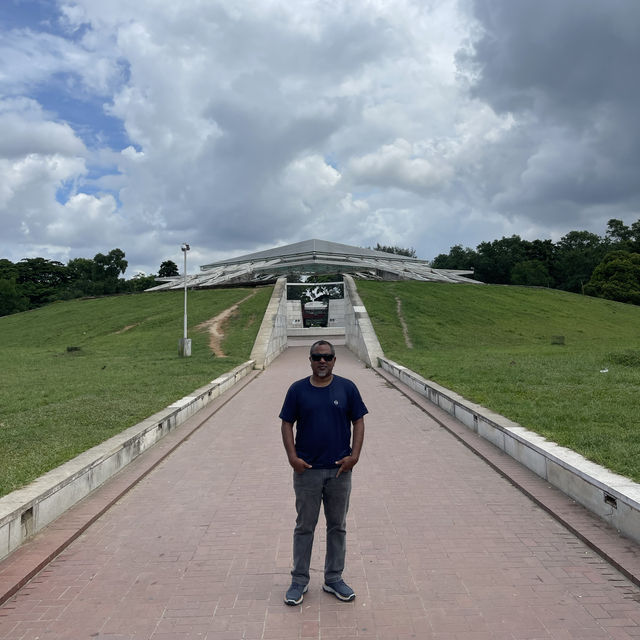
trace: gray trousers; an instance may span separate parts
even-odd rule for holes
[[[318,520],[321,502],[323,504],[327,530],[324,575],[325,583],[329,584],[340,580],[344,569],[346,549],[346,520],[351,490],[351,472],[342,473],[337,477],[337,469],[308,469],[301,474],[294,472],[293,482],[296,499],[297,520],[293,538],[293,560],[292,581],[302,585],[308,585],[310,578],[310,565],[315,528]]]

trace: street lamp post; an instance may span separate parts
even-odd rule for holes
[[[182,243],[181,248],[184,254],[184,324],[183,337],[179,341],[179,355],[183,357],[191,356],[191,339],[187,339],[187,252],[191,249],[188,243]]]

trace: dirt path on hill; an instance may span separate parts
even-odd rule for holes
[[[397,314],[401,325],[404,338],[407,348],[412,349],[413,345],[409,336],[408,328],[402,314],[402,304],[400,298],[396,296],[397,310]]]
[[[257,294],[257,289],[250,294],[235,304],[221,312],[216,316],[198,325],[195,329],[202,330],[208,330],[210,338],[209,341],[209,346],[211,350],[216,357],[227,357],[221,347],[221,342],[224,337],[224,325],[236,311],[241,304],[252,297]]]
[[[114,333],[116,334],[121,334],[139,325],[139,323],[135,323],[135,324],[128,325],[119,330]]]

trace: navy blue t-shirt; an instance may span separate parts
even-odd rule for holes
[[[346,378],[334,375],[332,381],[327,387],[316,387],[311,384],[309,377],[299,380],[291,385],[287,393],[279,417],[286,422],[296,423],[296,433],[295,444],[297,455],[314,468],[325,469],[335,468],[335,462],[351,454],[351,423],[369,413],[355,384]]]

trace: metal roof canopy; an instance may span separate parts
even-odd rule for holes
[[[304,241],[249,254],[201,266],[201,270],[206,270],[222,264],[232,264],[242,262],[248,262],[271,259],[275,258],[282,261],[292,260],[300,256],[321,255],[328,257],[357,257],[394,259],[402,261],[409,260],[420,262],[427,262],[412,258],[365,248],[358,247],[322,240],[313,239]]]
[[[187,276],[187,286],[191,288],[204,288],[222,286],[262,284],[273,281],[283,275],[295,276],[322,273],[349,273],[358,278],[377,280],[408,280],[477,283],[464,275],[473,275],[473,270],[448,270],[431,268],[426,260],[316,239],[312,239],[224,260],[201,266],[200,273]],[[184,286],[184,275],[168,278],[159,278],[163,283],[147,291],[178,289]]]

